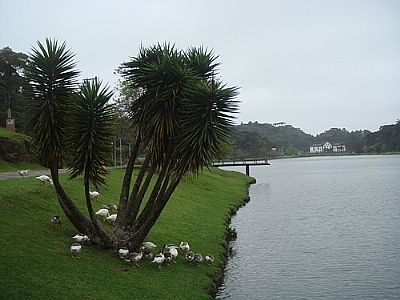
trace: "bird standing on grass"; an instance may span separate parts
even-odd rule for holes
[[[71,252],[73,258],[80,258],[80,255],[82,247],[79,243],[73,243],[70,248]]]
[[[188,252],[190,249],[190,247],[188,243],[186,242],[181,242],[179,247],[181,251],[186,252]]]
[[[192,263],[194,260],[194,253],[192,251],[188,251],[186,254],[186,260],[190,263]]]
[[[105,219],[112,224],[114,224],[115,220],[116,222],[117,214],[111,214],[110,216]]]
[[[18,173],[21,177],[23,177],[28,174],[29,170],[19,170]]]
[[[203,260],[203,256],[199,253],[195,253],[194,256],[194,260],[198,266],[199,266],[199,265]]]
[[[54,227],[60,228],[61,226],[61,217],[58,215],[54,215],[51,217],[51,221]]]
[[[42,176],[35,177],[35,178],[44,183],[45,186],[49,184],[49,185],[53,185],[53,181],[52,180],[49,176],[45,175],[40,175]]]
[[[90,198],[93,200],[95,200],[99,197],[100,193],[96,191],[89,191]]]
[[[143,252],[139,251],[141,252],[133,252],[129,254],[129,260],[133,267],[139,267],[139,266],[138,262],[142,259],[143,255]]]
[[[125,259],[129,256],[129,249],[127,247],[123,247],[118,250],[118,255],[119,253],[120,258]]]
[[[111,211],[111,210],[115,210],[116,211],[118,209],[116,205],[112,203],[107,204],[103,205],[103,208],[107,209]]]
[[[210,254],[208,254],[205,256],[205,260],[208,265],[211,265],[214,261],[214,256]]]
[[[78,234],[77,234],[71,238],[76,242],[85,242],[90,240],[90,238],[86,235],[80,233]]]
[[[103,209],[98,210],[95,214],[97,214],[95,215],[104,219],[110,216],[110,214],[108,210],[108,209],[103,208]]]
[[[163,254],[161,253],[160,253],[155,256],[153,261],[152,262],[157,264],[158,265],[158,269],[162,268],[161,267],[161,264],[164,262],[165,258]]]

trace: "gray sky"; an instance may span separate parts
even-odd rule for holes
[[[350,0],[280,1],[160,1],[98,1],[43,1],[0,0],[0,48],[8,46],[17,52],[28,52],[32,46],[48,37],[67,42],[67,46],[74,52],[83,77],[97,76],[114,87],[118,77],[112,73],[120,63],[137,54],[141,43],[145,46],[167,41],[185,49],[190,46],[207,46],[220,56],[222,79],[229,85],[239,86],[241,106],[237,122],[255,121],[269,123],[283,121],[314,135],[332,127],[346,128],[350,130],[365,129],[376,131],[380,125],[393,123],[400,118],[400,1],[394,0],[356,1]]]

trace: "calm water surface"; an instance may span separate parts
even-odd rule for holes
[[[240,209],[230,225],[238,231],[238,238],[233,246],[236,253],[227,264],[224,283],[220,289],[217,299],[400,299],[400,156],[355,156],[353,157],[334,157],[273,160],[271,166],[250,168],[251,175],[257,179],[257,183],[250,188],[251,203]],[[244,172],[244,167],[227,168]]]

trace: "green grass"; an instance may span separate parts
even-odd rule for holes
[[[2,160],[0,160],[0,172],[11,172],[15,171],[16,172],[19,170],[25,169],[34,170],[42,170],[46,169],[45,167],[39,164],[30,162],[21,162],[13,163]]]
[[[152,241],[158,245],[188,241],[192,249],[203,254],[212,253],[217,257],[214,265],[210,266],[204,264],[199,267],[187,264],[182,255],[178,256],[177,263],[165,266],[159,271],[155,265],[147,262],[142,262],[139,268],[133,269],[110,251],[98,249],[94,246],[84,246],[81,259],[72,259],[69,250],[75,230],[62,213],[56,200],[54,189],[50,187],[45,187],[33,178],[14,179],[0,181],[0,222],[1,226],[0,235],[0,294],[3,299],[41,299],[45,298],[64,299],[80,298],[89,299],[156,299],[208,299],[207,289],[212,285],[212,276],[220,272],[224,247],[224,237],[227,217],[231,209],[241,203],[247,192],[248,177],[238,173],[215,169],[202,173],[197,179],[187,179],[181,183],[146,240]],[[117,203],[120,185],[124,170],[116,169],[110,173],[107,188],[100,191],[100,199],[94,204],[96,209],[109,202]],[[84,208],[82,180],[68,181],[66,174],[62,174],[61,178],[67,191],[75,198],[78,206]],[[50,216],[57,213],[63,217],[62,229],[54,229],[50,223]]]
[[[26,141],[24,140],[30,141],[31,139],[31,137],[18,133],[10,131],[2,127],[0,127],[0,137],[3,137],[12,139],[22,141],[20,140]]]

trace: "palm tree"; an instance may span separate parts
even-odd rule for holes
[[[66,161],[70,164],[70,177],[74,178],[84,172],[85,195],[89,200],[89,180],[97,187],[105,182],[104,177],[106,171],[104,167],[110,146],[109,141],[113,115],[112,107],[108,103],[112,95],[106,88],[100,89],[100,82],[87,82],[82,85],[80,92],[76,93],[78,71],[75,70],[74,55],[67,49],[65,42],[60,45],[56,42],[46,38],[46,44],[38,43],[38,49],[33,48],[28,63],[25,75],[29,80],[32,90],[30,109],[32,117],[33,139],[42,163],[50,168],[58,200],[63,211],[77,229],[81,232],[90,235],[94,242],[106,244],[109,240],[95,219],[90,200],[86,201],[89,212],[90,219],[86,218],[63,189],[59,180],[58,168]]]
[[[30,103],[31,123],[31,127],[33,131],[33,141],[39,155],[42,164],[50,168],[59,203],[66,215],[78,230],[93,235],[95,232],[94,228],[90,221],[83,215],[64,191],[59,181],[58,173],[58,169],[61,165],[65,156],[66,129],[68,126],[68,113],[74,107],[70,100],[76,86],[79,73],[75,68],[75,64],[73,60],[74,55],[67,49],[65,43],[59,45],[57,41],[46,39],[45,45],[37,41],[38,49],[32,47],[32,52],[28,59],[28,65],[25,71],[25,75],[29,81],[31,88],[31,99]]]
[[[139,89],[143,92],[133,103],[131,109],[131,119],[133,128],[137,133],[137,143],[147,149],[146,158],[131,192],[129,192],[130,181],[126,180],[121,190],[120,205],[124,210],[119,210],[117,224],[118,228],[132,228],[136,231],[130,240],[130,245],[134,247],[145,237],[158,218],[181,179],[188,173],[197,173],[222,151],[229,136],[233,120],[233,116],[237,109],[237,103],[233,99],[237,94],[237,88],[228,88],[215,79],[217,63],[212,52],[202,48],[191,48],[186,52],[176,50],[174,46],[167,44],[142,49],[137,57],[121,66],[120,71],[128,84],[134,89]],[[143,198],[149,186],[150,181],[157,169],[158,175],[147,202],[143,205]],[[133,164],[128,164],[124,179],[131,178]],[[135,161],[138,148],[132,150],[130,159]],[[145,170],[150,166],[146,176]],[[140,206],[144,206],[140,214]]]
[[[115,111],[114,107],[110,102],[113,93],[107,87],[101,88],[101,82],[96,79],[88,80],[81,85],[79,92],[74,95],[73,99],[75,105],[71,117],[72,120],[68,135],[68,144],[70,156],[69,163],[70,180],[83,174],[86,203],[90,219],[98,235],[104,244],[111,245],[110,233],[106,233],[97,220],[92,205],[90,197],[90,183],[97,189],[106,183],[105,176],[108,172],[106,166],[108,160],[109,154],[112,150],[111,143],[113,139],[113,128],[115,116]]]

